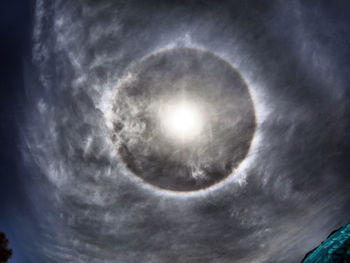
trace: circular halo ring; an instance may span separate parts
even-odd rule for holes
[[[112,114],[113,118],[112,122],[113,124],[113,129],[111,130],[112,138],[118,149],[119,154],[123,162],[136,177],[142,181],[145,185],[150,186],[155,189],[164,192],[180,194],[196,193],[206,191],[224,183],[235,174],[235,173],[249,154],[255,137],[256,129],[256,109],[254,99],[248,86],[241,75],[239,71],[234,68],[231,63],[228,62],[221,57],[210,51],[197,48],[179,47],[181,48],[174,48],[158,51],[146,56],[133,65],[122,78],[118,84],[117,90],[114,101],[114,105]],[[244,112],[252,114],[252,120],[249,127],[250,130],[249,143],[246,148],[244,155],[234,166],[230,167],[230,172],[228,173],[219,180],[210,182],[210,184],[199,187],[198,188],[191,186],[193,188],[183,189],[179,189],[157,185],[157,183],[151,182],[142,176],[139,171],[135,171],[132,166],[135,164],[130,164],[130,161],[127,156],[130,152],[122,152],[121,148],[125,142],[125,133],[124,136],[120,133],[116,135],[120,130],[125,130],[125,125],[122,129],[120,126],[122,123],[114,118],[119,115],[122,107],[118,107],[118,101],[121,102],[120,97],[126,98],[125,95],[131,95],[123,91],[131,90],[131,93],[140,92],[135,86],[133,91],[132,87],[138,77],[136,73],[140,68],[144,70],[146,68],[142,65],[146,62],[146,66],[150,65],[147,61],[153,60],[157,61],[157,58],[161,58],[174,51],[175,49],[175,52],[184,51],[191,53],[198,54],[201,56],[208,56],[226,65],[235,75],[244,87],[248,95],[248,100],[252,110]],[[140,94],[131,96],[141,97],[148,94],[141,92]],[[136,133],[143,129],[139,127]],[[143,75],[149,78],[149,74]],[[193,62],[189,64],[193,67]],[[177,86],[175,90],[180,89]],[[151,63],[151,67],[155,64]],[[135,102],[135,100],[131,100],[131,102]],[[128,116],[132,118],[136,116]],[[160,70],[163,74],[162,70]]]

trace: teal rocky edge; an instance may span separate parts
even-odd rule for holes
[[[350,223],[347,224],[339,229],[332,232],[325,241],[322,242],[318,247],[311,251],[306,254],[302,262],[303,263],[329,263],[333,262],[342,263],[350,263]]]

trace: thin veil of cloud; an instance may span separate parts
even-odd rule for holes
[[[319,244],[331,230],[347,222],[350,201],[347,157],[349,148],[348,122],[349,118],[348,63],[341,55],[347,48],[341,36],[349,36],[349,29],[342,24],[343,18],[335,18],[331,10],[321,4],[311,7],[299,1],[288,3],[284,1],[226,1],[221,4],[210,1],[180,3],[173,1],[51,1],[37,0],[33,33],[33,67],[38,81],[27,81],[28,109],[22,131],[23,157],[31,175],[26,182],[41,235],[34,249],[44,257],[46,262],[177,262],[181,263],[210,262],[226,263],[239,262],[296,262],[301,260],[307,251]],[[117,153],[110,136],[108,121],[117,84],[127,71],[145,56],[170,47],[190,47],[204,49],[218,55],[233,65],[247,82],[256,105],[257,131],[254,144],[246,162],[233,179],[212,190],[192,195],[168,194],[147,186],[127,169]]]

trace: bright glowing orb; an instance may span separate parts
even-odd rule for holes
[[[182,141],[187,141],[195,139],[201,133],[203,124],[203,119],[199,108],[196,104],[185,101],[178,101],[180,102],[170,103],[166,105],[160,109],[160,119],[163,130],[167,135],[173,138],[178,139]]]

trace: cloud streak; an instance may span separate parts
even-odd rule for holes
[[[333,50],[342,49],[342,44],[329,44],[321,39],[344,31],[335,22],[333,32],[328,25],[329,14],[324,6],[317,6],[318,10],[325,13],[325,18],[311,12],[309,7],[297,2],[290,4],[274,1],[267,3],[229,3],[218,5],[213,2],[180,4],[159,2],[145,4],[141,1],[124,2],[100,1],[57,1],[53,3],[38,0],[36,8],[36,20],[34,30],[33,60],[40,84],[28,84],[28,93],[33,104],[29,105],[23,138],[23,156],[37,166],[30,166],[33,176],[28,192],[32,197],[42,235],[40,249],[47,262],[198,262],[296,262],[302,259],[305,253],[314,247],[334,228],[350,220],[345,208],[349,207],[349,180],[346,174],[348,166],[344,161],[348,153],[349,137],[346,132],[349,108],[346,83],[348,77],[339,56],[331,56]],[[252,151],[236,178],[215,189],[195,195],[170,195],[146,186],[126,169],[119,157],[112,142],[107,121],[118,81],[140,59],[156,51],[177,46],[185,46],[206,49],[224,58],[239,70],[251,90],[257,109],[257,138]],[[324,23],[326,30],[325,36],[317,27]]]

